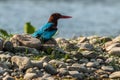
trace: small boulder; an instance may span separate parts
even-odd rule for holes
[[[109,78],[114,79],[120,78],[120,71],[115,71],[117,72],[113,72],[113,73],[109,75]]]
[[[116,47],[112,48],[108,53],[111,55],[118,56],[120,56],[120,47]]]
[[[0,39],[0,51],[2,51],[3,47],[3,41],[4,43],[3,39]]]
[[[45,62],[44,64],[43,62],[43,66],[46,72],[52,75],[54,75],[58,73],[56,69],[51,65]]]
[[[19,35],[17,34],[15,35],[10,39],[14,46],[14,47],[19,46],[24,46],[33,48],[40,49],[41,47],[41,41],[39,40],[40,39],[34,38],[30,35]]]
[[[11,51],[9,52],[13,51],[13,47],[14,49],[13,44],[11,41],[5,41],[3,45],[3,49],[6,51]]]
[[[39,61],[31,61],[31,62],[33,66],[33,67],[37,67],[41,69],[43,68],[43,62]]]
[[[32,64],[29,58],[26,57],[14,56],[11,58],[12,63],[14,63],[18,66],[20,70],[22,69],[26,69],[32,66]],[[14,66],[15,66],[15,65],[14,64]]]
[[[77,45],[80,49],[81,50],[93,50],[94,48],[95,47],[91,44],[86,42],[87,43],[78,43]]]
[[[69,71],[69,74],[75,78],[77,78],[79,80],[83,79],[83,74],[82,74],[77,71]]]
[[[116,47],[120,47],[120,43],[114,43],[110,45],[106,47],[105,46],[106,51],[110,51],[112,48]]]

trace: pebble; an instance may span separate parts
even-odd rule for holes
[[[27,73],[24,75],[24,79],[27,80],[31,80],[37,77],[37,74],[35,73]]]
[[[88,67],[95,67],[99,66],[99,63],[97,62],[89,62],[85,65]]]
[[[56,69],[51,65],[47,63],[43,63],[43,66],[46,72],[52,75],[54,75],[58,73]]]
[[[102,66],[101,69],[105,71],[110,71],[110,72],[114,71],[114,68],[111,66]]]
[[[83,79],[83,74],[81,74],[77,71],[69,71],[69,74],[75,78],[79,79]]]

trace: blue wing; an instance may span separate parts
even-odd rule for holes
[[[31,35],[34,37],[40,37],[44,39],[48,39],[52,38],[52,37],[56,32],[58,30],[46,30],[48,29],[54,25],[53,23],[48,23],[46,24],[41,27],[39,28],[41,29],[39,29]]]

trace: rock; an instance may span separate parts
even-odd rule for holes
[[[56,69],[51,65],[47,63],[43,63],[43,66],[46,72],[52,75],[54,75],[58,73]]]
[[[75,78],[77,78],[79,80],[83,79],[83,75],[81,74],[77,71],[69,71],[69,74]]]
[[[75,63],[76,61],[72,59],[67,59],[66,62],[69,63]]]
[[[24,75],[24,79],[27,80],[31,80],[37,77],[37,74],[35,73],[27,73]]]
[[[15,35],[10,39],[14,46],[14,47],[19,46],[24,46],[32,48],[40,49],[41,47],[41,41],[39,39],[35,38],[31,37],[33,36],[27,35],[19,35],[17,34]]]
[[[2,79],[4,80],[16,80],[14,78],[10,76],[7,76]]]
[[[107,50],[105,51],[109,51],[113,48],[116,47],[120,47],[120,43],[114,43],[110,45],[105,48]]]
[[[115,42],[120,42],[120,36],[118,36],[111,41]]]
[[[78,43],[77,46],[78,46],[80,50],[93,50],[94,48],[94,46],[92,44],[88,43]]]
[[[67,51],[70,51],[76,48],[76,47],[67,40],[62,38],[57,38],[56,40],[58,44],[59,47]]]
[[[116,47],[112,48],[108,53],[111,55],[118,56],[120,56],[120,47]]]
[[[3,41],[4,43],[3,39],[0,39],[0,51],[2,51],[3,47]]]
[[[86,58],[82,58],[84,59],[80,59],[79,62],[80,63],[88,63],[88,59]]]
[[[54,65],[59,68],[66,68],[66,64],[64,62],[56,60],[52,60],[48,62],[50,63],[48,64]]]
[[[43,62],[49,62],[50,60],[51,59],[47,56],[43,56],[45,57],[42,57],[40,61]]]
[[[79,67],[77,66],[67,66],[67,69],[70,71],[80,71]]]
[[[72,53],[73,57],[78,58],[76,59],[80,59],[84,56],[80,53],[75,51],[70,52]]]
[[[107,74],[104,74],[100,75],[100,78],[109,78],[109,75]]]
[[[39,61],[31,61],[33,67],[39,67],[37,68],[42,69],[43,67],[43,62]]]
[[[98,57],[97,62],[100,64],[104,63],[104,60],[103,59],[99,59]]]
[[[26,73],[36,73],[36,70],[33,68],[28,68],[26,71]]]
[[[31,48],[23,46],[16,46],[18,47],[14,47],[14,52],[16,53],[20,53],[31,54],[29,53],[34,54],[38,55],[39,53],[39,51],[37,49],[33,48]]]
[[[0,59],[2,60],[6,59],[6,60],[11,58],[11,55],[9,54],[0,54]]]
[[[97,62],[89,62],[85,65],[88,67],[95,67],[99,66],[99,63]]]
[[[49,47],[53,48],[58,47],[57,41],[53,38],[51,38],[51,39],[47,41],[43,44],[42,45],[43,48],[45,49]]]
[[[26,69],[32,66],[32,64],[29,58],[26,57],[14,56],[11,58],[12,63],[15,63],[19,68],[20,69]],[[15,65],[14,64],[14,66],[15,66]]]
[[[111,66],[102,66],[101,69],[105,71],[110,71],[110,72],[114,71],[114,68]]]
[[[83,64],[74,63],[74,65],[73,63],[71,67],[73,67],[74,71],[76,69],[77,70],[81,72],[88,72],[86,67],[85,66],[84,62]],[[77,68],[75,68],[75,67],[76,67]],[[78,70],[78,69],[79,69],[80,70]]]
[[[95,58],[99,56],[98,53],[91,51],[82,51],[81,54],[86,58]]]
[[[109,78],[114,79],[120,78],[120,71],[115,71],[117,72],[113,72],[113,73],[109,75]]]
[[[13,44],[13,43],[9,41],[5,41],[3,45],[3,49],[6,51],[11,51],[9,52],[13,51],[13,47],[14,49]]]
[[[5,71],[3,67],[0,67],[0,74],[3,74]]]
[[[59,71],[59,75],[61,76],[65,76],[69,74],[67,69],[65,68],[61,68],[57,71]]]

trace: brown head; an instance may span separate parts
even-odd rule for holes
[[[58,18],[59,19],[62,19],[73,18],[70,16],[61,15],[60,13],[53,13],[50,17],[48,21],[49,22],[57,23]]]

